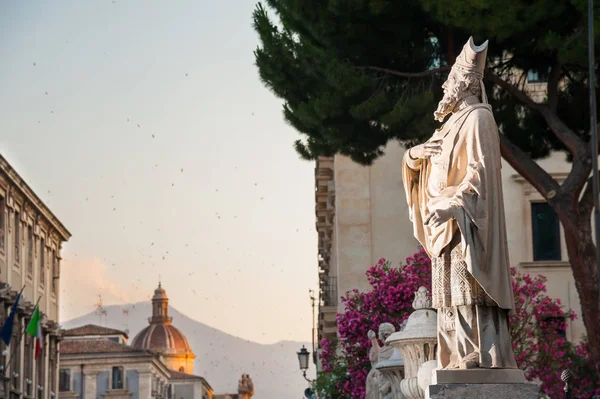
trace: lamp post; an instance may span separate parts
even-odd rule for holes
[[[306,349],[304,344],[299,352],[297,352],[299,363],[300,369],[303,373],[303,377],[310,383],[313,383],[311,382],[313,381],[306,377],[306,371],[309,367],[309,362],[310,352]]]
[[[309,367],[310,352],[306,349],[304,345],[303,345],[299,352],[297,352],[300,370],[303,372],[303,376],[305,380],[309,382],[310,386],[304,393],[305,397],[310,398],[318,398],[314,391],[313,386],[314,388],[315,380],[310,379],[306,376],[306,372]]]
[[[317,354],[315,344],[315,336],[316,332],[315,323],[315,301],[316,299],[314,294],[314,290],[310,289],[309,294],[311,302],[312,310],[312,344],[313,358],[313,362],[316,367],[317,363]]]

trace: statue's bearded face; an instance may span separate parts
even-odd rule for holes
[[[469,74],[463,74],[452,69],[447,79],[442,86],[444,91],[444,95],[442,99],[438,104],[437,110],[434,113],[434,119],[442,123],[446,116],[450,114],[459,101],[471,95],[479,94],[480,90],[479,85],[479,80],[475,77]]]
[[[442,86],[444,93],[442,100],[438,104],[437,110],[434,113],[434,117],[436,121],[442,122],[448,114],[450,114],[458,102],[461,88],[460,82],[457,79],[457,75],[455,71],[451,71],[447,79]]]

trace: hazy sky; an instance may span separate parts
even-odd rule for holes
[[[257,0],[211,1],[85,0],[1,1],[0,5],[0,151],[74,235],[63,251],[61,320],[92,311],[100,293],[105,304],[148,300],[160,277],[174,307],[193,318],[234,335],[264,343],[286,340],[310,340],[311,312],[308,290],[317,286],[316,239],[314,208],[314,164],[299,159],[291,145],[298,134],[282,120],[281,103],[260,83],[252,54],[259,42],[251,26],[251,14]]]

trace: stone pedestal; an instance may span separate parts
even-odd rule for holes
[[[403,329],[393,334],[386,340],[386,344],[392,345],[400,351],[404,360],[404,378],[400,384],[400,390],[406,399],[423,399],[425,394],[423,386],[419,385],[418,376],[419,370],[427,363],[436,360],[437,333],[437,314],[435,310],[431,308],[431,298],[428,291],[425,287],[420,287],[415,294],[415,299],[413,303],[414,312],[409,316]]]
[[[434,370],[431,379],[431,385],[440,384],[494,384],[517,383],[526,383],[523,370],[517,369],[452,369],[450,370]]]
[[[431,384],[426,391],[426,398],[431,399],[505,399],[509,398],[520,399],[538,399],[539,385],[532,383],[527,383],[522,370],[516,369],[473,369],[471,370],[434,370],[431,380]]]
[[[532,383],[507,383],[505,384],[444,384],[430,385],[426,392],[426,399],[521,399],[538,399],[539,385]]]

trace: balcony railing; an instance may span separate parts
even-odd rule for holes
[[[338,302],[337,287],[337,277],[322,277],[321,291],[321,295],[323,303],[323,306],[337,306]]]

